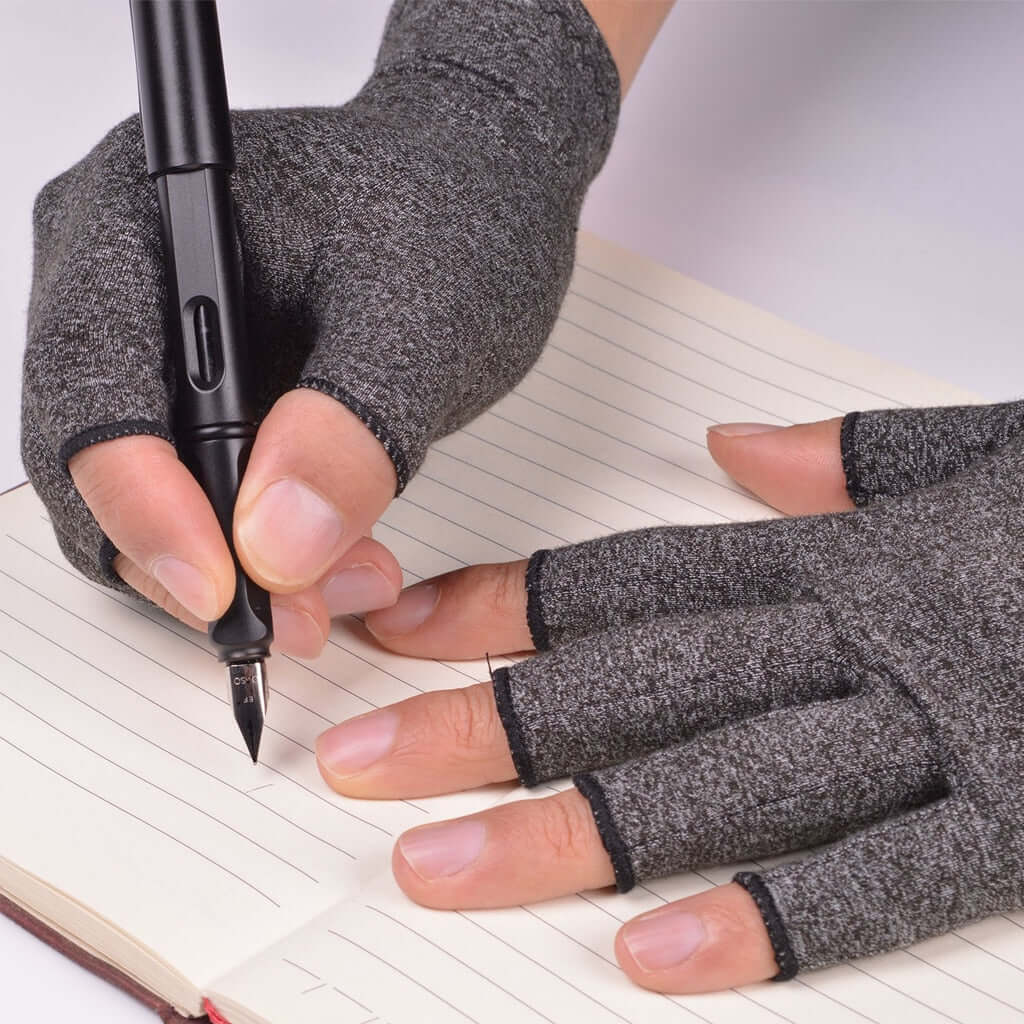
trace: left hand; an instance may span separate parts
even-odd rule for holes
[[[502,806],[452,822],[421,827],[404,834],[395,847],[393,867],[401,887],[417,902],[441,908],[507,906],[613,884],[617,878],[588,800],[574,788],[552,797]],[[490,683],[426,694],[336,726],[321,737],[317,752],[325,780],[339,792],[360,797],[417,797],[511,779],[517,774]],[[623,926],[616,940],[616,953],[625,973],[642,986],[665,992],[693,993],[754,982],[779,974],[779,946],[769,938],[761,912],[745,888],[734,882],[644,914]],[[469,568],[422,585],[393,608],[368,615],[367,626],[390,649],[413,655],[450,658],[533,649],[526,617],[525,562]],[[785,511],[803,514],[852,509],[839,448],[839,420],[768,432],[709,436],[711,452],[723,467],[751,489]],[[715,634],[729,619],[705,616],[690,631],[697,640],[685,657],[723,668],[719,650],[739,652],[732,637]],[[721,703],[742,701],[742,685],[765,667],[751,648],[749,663],[724,661],[733,677],[719,678]],[[813,698],[796,691],[809,685],[780,668],[768,706],[797,705]],[[899,861],[878,867],[899,888],[908,870],[907,893],[920,886],[928,868]],[[680,711],[678,717],[698,720],[679,740],[716,726],[714,700]],[[779,851],[800,838],[801,821],[794,829],[783,812],[767,826]],[[843,946],[842,920],[836,920],[833,948],[807,956],[803,966],[862,951]],[[901,730],[912,732],[912,713],[889,729],[877,718],[880,748],[906,740]],[[723,782],[697,770],[691,782],[711,781],[719,800],[738,775],[726,770]],[[852,845],[872,834],[873,806],[862,819],[851,809],[848,827],[870,826],[850,839]],[[976,796],[970,775],[978,768],[959,764],[957,784]],[[883,920],[870,942],[894,945]],[[894,780],[893,787],[934,786],[929,779]],[[715,811],[716,795],[697,790],[693,797]],[[1011,873],[1003,898],[1012,900],[1021,883]],[[757,752],[740,765],[740,778],[754,773]],[[914,938],[937,925],[910,920]],[[932,790],[909,798],[911,807],[936,797]],[[890,487],[892,494],[928,480],[911,480]],[[985,593],[978,595],[979,615],[988,623]],[[899,907],[875,916],[899,918]],[[1001,592],[989,604],[1001,613]],[[767,708],[751,707],[745,716],[763,714]],[[1017,757],[1011,735],[1006,758]],[[828,640],[823,637],[820,654],[828,658]],[[707,831],[713,835],[719,826],[709,817]],[[909,522],[919,523],[912,501]],[[1013,661],[1009,648],[996,658]],[[953,460],[946,471],[963,468]],[[938,921],[938,930],[956,924]],[[717,777],[718,761],[708,762]],[[871,854],[863,843],[860,857]]]

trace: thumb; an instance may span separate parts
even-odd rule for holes
[[[293,593],[313,585],[359,540],[367,535],[396,492],[397,477],[386,450],[359,418],[335,399],[314,390],[300,389],[286,392],[274,405],[259,429],[235,505],[234,543],[241,563],[251,578],[274,593]]]
[[[843,419],[838,418],[781,428],[766,424],[736,423],[713,426],[708,431],[707,441],[710,454],[723,470],[765,502],[787,514],[802,515],[850,510],[855,505],[848,495],[841,453],[840,435]]]

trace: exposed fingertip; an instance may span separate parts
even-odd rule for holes
[[[394,605],[400,594],[400,585],[388,579],[378,567],[371,563],[363,563],[343,568],[328,577],[320,587],[328,612],[332,617],[381,609]]]
[[[327,630],[308,609],[300,607],[275,603],[273,607],[274,646],[284,653],[305,659],[317,657],[326,643]]]
[[[187,625],[201,632],[206,632],[208,620],[199,618],[181,604],[160,584],[140,567],[120,552],[115,558],[113,564],[114,571],[126,583],[142,596]]]
[[[626,924],[620,932],[625,951],[641,971],[647,973],[677,966],[689,959],[706,940],[707,935],[701,918],[680,908],[671,906],[640,917]]]
[[[250,574],[269,586],[282,589],[308,585],[323,572],[341,541],[345,527],[340,513],[324,496],[300,479],[286,477],[272,482],[252,501],[238,511],[235,526],[235,537],[238,553]]]
[[[487,839],[486,823],[477,818],[465,818],[420,827],[404,833],[396,843],[395,854],[421,883],[429,884],[457,875],[475,862],[483,852]]]
[[[775,424],[742,422],[736,423],[715,424],[708,428],[708,432],[723,437],[744,437],[772,432],[784,428],[783,425]]]
[[[709,452],[717,464],[734,479],[767,503],[788,514],[800,515],[844,511],[854,507],[847,493],[840,449],[840,428],[843,420],[838,418],[783,427],[760,424],[721,424],[708,429],[707,440]]]
[[[396,712],[385,708],[366,713],[343,722],[324,731],[316,740],[315,751],[321,774],[331,787],[340,792],[350,791],[345,782],[383,759],[393,748],[401,718]]]
[[[472,565],[414,585],[404,590],[394,606],[367,614],[365,626],[385,646],[400,653],[424,657],[451,659],[483,658],[487,654],[502,654],[532,649],[532,642],[526,618],[526,560],[516,562]]]
[[[759,911],[745,889],[733,882],[648,912],[626,923],[615,939],[616,956],[625,973],[637,984],[656,991],[681,994],[707,992],[770,979],[779,973],[772,946]]]
[[[426,580],[402,591],[394,604],[366,617],[365,626],[377,639],[386,640],[407,635],[423,626],[436,609],[441,595],[441,590],[438,584]]]
[[[227,602],[222,602],[215,581],[207,572],[177,557],[166,555],[155,558],[149,567],[149,573],[179,604],[197,618],[209,623],[221,614]]]

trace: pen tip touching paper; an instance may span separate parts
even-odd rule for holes
[[[235,719],[254,764],[258,763],[258,755],[267,708],[267,688],[266,669],[262,660],[229,664],[229,673],[232,703]]]

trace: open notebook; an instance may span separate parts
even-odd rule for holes
[[[396,834],[412,825],[530,795],[509,785],[424,801],[363,802],[335,796],[321,783],[311,754],[315,736],[332,722],[415,693],[487,678],[483,664],[412,661],[381,652],[354,618],[336,623],[325,655],[310,664],[276,655],[272,664],[273,694],[259,768],[244,754],[226,699],[224,673],[199,637],[156,611],[87,583],[61,559],[42,506],[26,485],[0,497],[0,892],[35,918],[189,1015],[209,1006],[232,1024],[427,1024],[663,1022],[1024,1021],[1024,913],[997,917],[903,951],[773,984],[708,996],[672,998],[634,989],[616,968],[611,945],[618,923],[645,909],[730,878],[735,867],[717,867],[644,884],[626,896],[594,891],[524,908],[466,913],[434,912],[410,904],[389,880],[389,854]],[[501,561],[604,532],[653,524],[715,522],[771,514],[714,467],[703,446],[706,426],[723,420],[789,422],[826,417],[854,408],[971,401],[964,392],[831,344],[585,234],[570,291],[546,353],[524,382],[492,410],[433,448],[421,473],[388,512],[376,535],[396,552],[410,582],[475,561]]]

